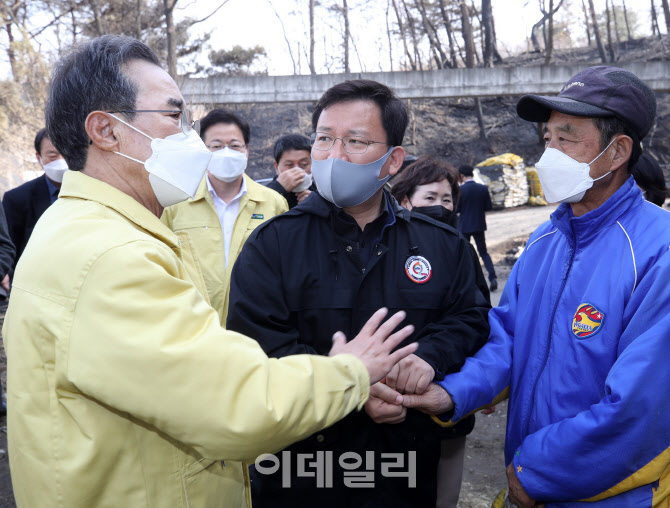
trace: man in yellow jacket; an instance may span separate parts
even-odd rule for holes
[[[172,508],[249,507],[247,471],[243,463],[264,452],[272,452],[329,425],[366,403],[370,385],[383,377],[395,363],[415,349],[414,345],[389,353],[412,332],[410,326],[390,335],[404,317],[400,312],[380,325],[385,311],[379,311],[355,339],[347,343],[342,334],[335,336],[330,357],[298,356],[270,361],[255,341],[221,328],[218,314],[209,306],[188,235],[176,235],[158,220],[164,207],[193,195],[213,157],[201,141],[179,90],[148,46],[125,36],[102,36],[82,46],[55,66],[46,109],[47,129],[71,170],[64,177],[59,200],[40,218],[18,266],[3,331],[8,359],[8,433],[10,465],[15,496],[18,508]]]
[[[203,275],[211,305],[219,314],[222,325],[226,322],[231,271],[234,263],[248,237],[256,227],[267,220],[288,210],[287,200],[275,191],[255,182],[244,173],[249,154],[250,129],[248,123],[231,111],[223,109],[216,109],[209,112],[201,121],[200,136],[209,150],[218,153],[217,163],[209,168],[199,187],[194,199],[179,203],[164,210],[161,220],[176,233],[186,232],[190,235]]]

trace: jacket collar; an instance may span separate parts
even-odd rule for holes
[[[562,203],[551,216],[551,222],[556,227],[567,237],[572,245],[576,240],[581,243],[589,241],[605,228],[613,224],[632,207],[641,205],[644,199],[632,176],[630,176],[626,182],[604,203],[599,207],[579,217],[574,217],[570,204]]]
[[[315,190],[310,196],[297,206],[290,210],[287,214],[298,214],[305,213],[315,215],[326,218],[332,213],[336,213],[341,209],[325,199]],[[410,216],[409,211],[400,206],[392,195],[384,189],[383,194],[383,198],[390,211],[392,210],[396,218],[400,218],[408,222],[410,221]]]
[[[248,191],[242,196],[241,202],[247,199],[251,201],[258,202],[260,198],[256,192],[259,184],[255,182],[245,173],[243,177]],[[206,180],[208,177],[206,172],[192,201],[198,201],[202,199],[207,200],[213,207],[214,205],[213,200],[207,186]]]
[[[78,171],[67,171],[64,177],[59,196],[63,198],[77,198],[99,203],[119,213],[138,226],[158,238],[172,248],[179,248],[179,242],[177,236],[152,213],[132,197],[106,183]]]

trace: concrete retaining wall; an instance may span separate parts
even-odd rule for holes
[[[181,85],[182,92],[187,101],[197,104],[208,105],[230,103],[310,102],[317,101],[324,91],[335,84],[348,79],[372,79],[388,85],[402,98],[477,97],[513,95],[532,93],[550,94],[557,93],[570,77],[583,69],[583,65],[560,66],[480,68],[472,69],[454,69],[426,71],[362,73],[322,75],[218,77],[185,79]],[[670,62],[629,62],[619,66],[634,73],[657,92],[670,92]]]

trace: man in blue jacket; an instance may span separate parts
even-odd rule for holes
[[[632,73],[617,68],[601,66],[586,69],[572,78],[557,97],[527,95],[518,102],[517,110],[522,119],[545,123],[546,151],[536,165],[547,200],[563,203],[530,238],[507,283],[499,306],[489,313],[491,333],[488,343],[455,374],[446,376],[441,383],[432,385],[422,397],[406,397],[404,403],[453,422],[505,395],[510,396],[505,451],[510,500],[523,508],[543,503],[548,506],[617,506],[668,506],[670,490],[670,340],[670,213],[644,200],[630,173],[641,152],[641,142],[655,121],[656,101],[653,92]]]

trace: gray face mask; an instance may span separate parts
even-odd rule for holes
[[[312,174],[321,195],[326,199],[341,208],[356,206],[364,202],[372,196],[388,181],[390,175],[380,180],[379,177],[381,170],[394,148],[392,146],[384,156],[368,164],[357,164],[334,158],[323,160],[316,160],[312,158]]]

